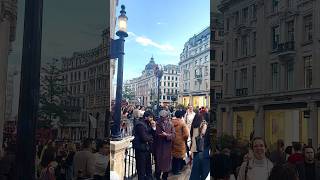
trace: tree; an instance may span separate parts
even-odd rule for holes
[[[60,124],[67,120],[67,115],[63,104],[61,100],[65,92],[62,84],[63,80],[61,76],[61,69],[58,68],[57,63],[58,59],[53,59],[52,62],[47,63],[44,67],[41,68],[40,87],[40,99],[39,116],[41,120],[39,123],[39,127],[52,127],[53,123]]]
[[[134,100],[135,96],[135,95],[132,89],[127,86],[125,86],[122,94],[122,99]]]

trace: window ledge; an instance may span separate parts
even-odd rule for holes
[[[313,44],[313,40],[308,40],[304,41],[302,44],[301,42],[301,46],[305,46],[308,45]]]

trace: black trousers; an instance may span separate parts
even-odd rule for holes
[[[162,173],[162,180],[167,180],[168,176],[169,173],[167,172],[162,172],[164,173],[161,172],[156,172],[156,180],[161,180],[160,176],[161,178],[161,173]]]
[[[137,151],[137,150],[135,151],[136,167],[138,175],[138,180],[148,180],[152,179],[152,174],[151,157],[151,153],[149,152],[141,151]]]
[[[180,172],[182,169],[184,164],[184,160],[181,158],[177,158],[173,157],[172,162],[172,173],[175,173],[173,174]]]

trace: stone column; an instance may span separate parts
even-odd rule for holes
[[[125,167],[125,150],[129,147],[131,143],[130,143],[133,139],[133,137],[128,137],[126,138],[125,138],[120,141],[110,141],[110,150],[111,154],[110,161],[110,171],[114,171],[119,175],[120,179],[124,179],[125,171],[124,173]],[[129,168],[129,166],[126,167]]]
[[[233,135],[233,109],[231,105],[230,105],[226,108],[227,116],[227,124],[226,129],[227,127],[226,131],[224,128],[224,132],[229,135]]]
[[[6,104],[6,89],[8,61],[8,57],[10,45],[10,24],[9,20],[5,18],[3,19],[0,18],[0,68],[0,144],[2,144],[3,140],[3,131],[5,118]],[[1,15],[2,12],[0,12],[0,15]]]
[[[256,117],[254,123],[254,128],[255,134],[254,132],[254,137],[261,137],[265,138],[265,125],[264,110],[262,106],[258,104],[255,105],[255,109]]]
[[[316,150],[318,147],[318,117],[317,104],[315,102],[312,102],[308,103],[308,108],[310,111],[310,118],[308,122],[308,139],[312,139],[312,145]]]

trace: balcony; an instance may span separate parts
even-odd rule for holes
[[[202,78],[202,74],[198,74],[198,76],[196,73],[195,78],[196,79],[201,80]]]
[[[287,41],[289,42],[282,43],[278,45],[277,52],[279,57],[285,57],[295,54],[295,41]]]
[[[241,97],[248,96],[248,88],[239,88],[241,89],[236,89],[236,96]]]

